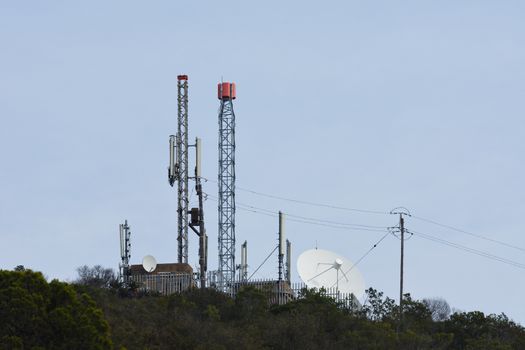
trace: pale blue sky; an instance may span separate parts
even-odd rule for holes
[[[409,208],[412,213],[525,248],[523,221],[524,205],[525,65],[525,4],[521,1],[416,1],[267,2],[86,1],[1,1],[0,6],[0,268],[10,269],[19,264],[42,271],[51,278],[74,279],[77,266],[100,264],[116,268],[119,260],[118,225],[127,218],[132,228],[132,262],[139,263],[144,255],[151,254],[163,263],[176,260],[176,195],[167,182],[168,135],[176,129],[176,75],[190,75],[190,135],[203,138],[204,176],[217,179],[217,114],[216,83],[222,78],[237,82],[237,186],[282,196],[349,207],[387,211],[399,205]],[[442,296],[458,309],[503,313],[524,324],[524,270],[415,237],[406,243],[406,290],[418,298]],[[355,261],[383,234],[378,232],[348,231],[289,222],[286,227],[296,255],[314,246],[338,252]],[[397,218],[324,209],[267,199],[238,190],[237,201],[259,207],[330,220],[370,225],[393,226]],[[398,296],[398,240],[390,236],[359,265],[367,284],[393,297]],[[239,210],[237,218],[237,248],[247,239],[252,271],[274,247],[277,219]],[[525,253],[409,218],[406,227],[523,263]],[[207,227],[210,238],[210,268],[215,268],[217,243],[216,202],[206,202]],[[275,275],[275,259],[261,270],[260,278]],[[190,247],[192,265],[197,263],[197,243],[193,236]],[[216,184],[207,182],[204,190],[216,196]]]

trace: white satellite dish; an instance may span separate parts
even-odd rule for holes
[[[312,249],[304,252],[298,257],[297,266],[298,273],[302,281],[310,288],[316,288],[335,289],[339,292],[344,293],[351,293],[357,298],[361,300],[365,292],[365,287],[363,277],[359,271],[350,260],[340,255],[330,251],[319,249]]]
[[[143,267],[146,272],[150,273],[154,271],[156,269],[157,265],[156,259],[152,256],[151,255],[147,255],[143,258],[142,265]]]

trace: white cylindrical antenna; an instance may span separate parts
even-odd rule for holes
[[[201,140],[200,138],[196,138],[196,157],[195,176],[198,178],[202,177],[201,176]]]
[[[283,213],[279,211],[279,255],[284,255],[284,251],[285,247],[284,243],[285,241],[285,229],[284,225],[285,217],[284,213]]]
[[[242,274],[242,270],[244,266],[245,262],[245,256],[244,252],[245,246],[243,243],[241,246],[241,267],[240,265],[241,270],[241,274]]]
[[[205,234],[204,245],[205,262],[205,270],[207,270],[208,253],[208,238],[207,234]]]
[[[286,240],[286,268],[285,279],[289,282],[291,282],[291,257],[292,253],[291,242],[288,240]]]
[[[241,246],[241,267],[240,265],[241,273],[241,280],[246,280],[247,278],[248,271],[247,270],[248,265],[247,258],[247,241],[245,241]]]

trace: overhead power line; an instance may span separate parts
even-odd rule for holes
[[[520,263],[509,259],[497,256],[493,254],[465,246],[452,242],[427,234],[418,231],[410,230],[406,230],[407,233],[418,236],[421,238],[452,247],[463,251],[507,264],[518,268],[525,269],[525,264]],[[363,230],[379,232],[383,232],[383,230],[361,229],[357,228],[337,226],[318,223],[292,219],[288,219],[288,221],[293,221],[322,226],[342,229],[359,230]],[[387,232],[384,236],[361,257],[356,263],[355,266],[362,260],[381,242],[391,233]],[[277,217],[279,214],[262,212],[252,209],[240,207],[239,209],[255,213],[272,217]]]
[[[358,228],[364,228],[379,229],[383,230],[388,228],[385,226],[379,226],[359,224],[338,222],[330,220],[314,218],[305,216],[297,215],[286,213],[287,217],[290,218],[290,217],[305,220],[323,223],[335,225],[355,227]],[[275,211],[254,206],[237,202],[238,205],[253,209],[259,210],[270,213],[275,213]]]
[[[425,222],[429,223],[445,228],[468,235],[484,240],[501,245],[506,247],[515,249],[520,251],[525,252],[525,248],[520,247],[509,243],[491,238],[478,234],[463,230],[449,225],[440,223],[436,221],[416,216],[412,215],[412,218]]]
[[[290,217],[288,221],[347,230],[354,230],[380,232],[384,232],[389,227],[344,223],[328,220],[290,214],[286,214]],[[434,236],[413,230],[406,230],[408,233],[417,235],[421,238],[452,247],[473,254],[504,263],[518,268],[525,269],[525,264],[495,255],[490,253],[465,246]],[[432,220],[417,216],[411,214],[411,218],[469,235],[473,237],[525,252],[525,248],[509,243],[464,230]],[[288,201],[303,204],[340,210],[353,211],[377,214],[385,214],[392,215],[388,212],[368,210],[350,208],[299,200],[267,194],[243,188],[238,189],[265,197]],[[245,204],[237,203],[240,209],[249,212],[272,217],[277,217],[278,213],[274,211]],[[215,182],[213,180],[208,181]],[[207,195],[211,197],[215,196]],[[216,202],[217,200],[212,198]]]
[[[392,232],[388,232],[383,236],[366,252],[344,273],[348,275],[362,260],[364,260],[366,256],[367,256]],[[332,289],[341,279],[341,277],[339,277],[337,282],[332,285]]]
[[[383,232],[389,227],[383,226],[377,226],[357,224],[349,223],[345,223],[328,220],[309,217],[296,215],[287,213],[288,221],[308,224],[327,227],[350,230],[378,232]],[[279,215],[276,211],[236,202],[237,208],[246,211],[254,213],[273,217],[277,217]],[[217,202],[217,197],[212,195],[207,196],[212,200]]]
[[[355,212],[384,215],[390,215],[390,213],[386,211],[371,210],[365,209],[353,208],[334,205],[309,201],[302,200],[269,194],[237,186],[236,185],[236,189],[256,195],[268,198],[286,201],[300,204],[333,209]],[[205,179],[213,183],[217,183],[216,181],[209,179]]]
[[[447,240],[431,235],[425,233],[412,230],[408,230],[406,231],[418,237],[455,248],[473,254],[504,263],[518,268],[525,269],[525,264],[506,258],[495,255],[491,253],[472,248],[456,243]]]
[[[301,204],[347,211],[377,214],[386,214],[390,215],[393,213],[380,211],[351,208],[334,205],[294,199],[260,192],[240,187],[236,187],[237,189],[254,194],[259,196],[292,202]],[[494,243],[510,248],[525,252],[525,248],[506,242],[492,238],[476,233],[471,232],[446,224],[429,219],[413,215],[410,215],[411,218],[432,224],[458,232],[469,235],[473,237]],[[216,181],[210,180],[209,181],[216,183]],[[356,223],[352,226],[358,226]],[[321,220],[315,220],[320,222]],[[366,227],[367,225],[362,226]]]

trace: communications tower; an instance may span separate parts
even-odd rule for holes
[[[168,170],[169,182],[172,187],[177,181],[178,203],[178,227],[177,231],[178,249],[178,263],[188,263],[188,214],[189,210],[188,185],[188,79],[187,75],[179,75],[177,87],[178,89],[178,116],[177,121],[178,127],[176,136],[170,135],[170,164]]]
[[[220,101],[220,109],[218,118],[219,124],[219,139],[218,186],[218,195],[219,199],[218,208],[218,285],[219,289],[225,292],[231,291],[231,287],[235,278],[235,116],[233,108],[233,101],[236,97],[235,83],[221,82],[218,86],[218,98]]]
[[[119,225],[120,242],[121,254],[121,262],[119,265],[119,278],[121,283],[127,285],[129,281],[130,269],[129,260],[130,262],[131,255],[130,251],[131,247],[130,239],[131,233],[127,220],[125,220],[125,223]]]

